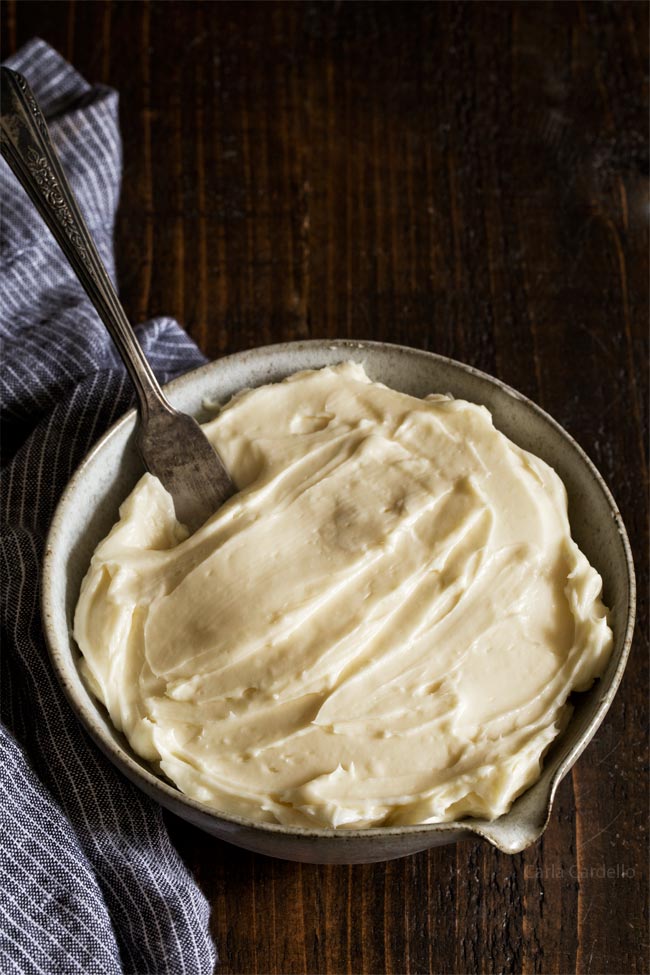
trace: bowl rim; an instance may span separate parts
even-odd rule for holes
[[[330,339],[310,339],[276,343],[235,352],[188,371],[165,385],[164,392],[172,394],[195,381],[197,375],[211,372],[234,360],[243,364],[247,359],[304,349],[349,350],[358,353],[365,348],[419,355],[449,366],[488,382],[515,399],[521,401],[571,446],[600,488],[611,511],[623,548],[627,573],[628,600],[625,632],[618,663],[608,685],[583,733],[556,766],[548,782],[544,814],[524,843],[515,847],[505,840],[496,824],[505,823],[512,810],[492,821],[469,818],[439,823],[342,829],[259,822],[218,810],[188,796],[135,759],[106,732],[100,710],[102,705],[87,692],[92,707],[79,697],[66,676],[65,658],[72,656],[73,638],[69,632],[67,641],[60,641],[53,620],[52,580],[59,530],[87,466],[123,428],[135,419],[136,411],[133,407],[115,421],[84,457],[73,473],[58,501],[46,537],[42,567],[41,612],[46,645],[56,676],[77,718],[107,757],[135,784],[149,794],[161,794],[159,803],[173,810],[180,804],[209,819],[243,829],[296,838],[335,840],[339,843],[363,838],[401,836],[427,836],[438,833],[464,833],[479,835],[504,852],[517,852],[536,841],[547,828],[557,787],[573,766],[597,731],[612,703],[621,681],[631,648],[636,614],[636,580],[630,542],[618,507],[603,477],[581,446],[554,418],[533,401],[501,380],[471,365],[437,353],[405,345],[374,340]]]

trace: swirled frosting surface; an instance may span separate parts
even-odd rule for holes
[[[613,639],[600,598],[601,580],[571,538],[565,490],[554,470],[498,433],[486,408],[445,397],[418,399],[370,381],[360,364],[344,363],[239,394],[205,427],[241,490],[192,537],[176,522],[170,498],[155,478],[145,474],[121,508],[119,521],[95,552],[78,601],[74,627],[85,678],[131,746],[187,794],[220,810],[260,821],[339,827],[408,824],[500,815],[539,775],[543,753],[568,717],[571,690],[584,690],[605,670]]]

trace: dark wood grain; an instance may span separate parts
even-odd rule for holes
[[[576,437],[603,472],[620,506],[638,557],[640,602],[636,644],[619,695],[596,738],[559,791],[549,829],[536,847],[510,858],[480,843],[465,843],[381,866],[321,867],[276,862],[229,847],[169,817],[173,837],[213,906],[213,927],[224,973],[648,972],[647,865],[647,408],[648,244],[647,5],[643,3],[248,3],[6,2],[2,6],[4,53],[38,33],[60,50],[92,81],[104,81],[120,90],[125,169],[116,240],[122,297],[134,320],[161,313],[177,317],[210,357],[273,341],[306,337],[343,336],[392,340],[452,355],[497,375],[537,401]]]

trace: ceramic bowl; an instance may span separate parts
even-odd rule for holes
[[[59,503],[48,536],[44,563],[42,604],[45,632],[54,668],[70,702],[83,725],[110,760],[144,792],[177,815],[217,837],[256,852],[296,861],[326,863],[370,862],[400,857],[477,834],[507,853],[519,852],[539,838],[549,819],[555,791],[598,728],[612,702],[628,656],[634,623],[635,589],[633,565],[626,533],[612,496],[595,467],[571,437],[539,407],[499,381],[468,366],[428,352],[376,342],[310,341],[264,347],[227,357],[192,372],[169,384],[166,390],[173,405],[202,419],[208,419],[203,403],[226,400],[237,391],[281,379],[300,369],[316,368],[346,360],[363,361],[370,378],[419,397],[436,391],[485,405],[493,415],[495,425],[513,441],[553,465],[567,487],[573,537],[604,580],[604,601],[611,609],[610,621],[616,641],[605,675],[589,692],[576,696],[576,707],[568,726],[548,751],[540,780],[514,802],[510,812],[493,821],[471,819],[441,824],[336,831],[256,823],[216,811],[187,797],[151,771],[113,727],[105,709],[88,692],[78,672],[79,652],[71,636],[73,612],[94,549],[116,521],[119,506],[144,471],[133,442],[135,415],[131,410],[106,433],[77,470]]]

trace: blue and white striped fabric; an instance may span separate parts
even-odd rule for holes
[[[160,810],[118,774],[85,735],[66,702],[48,662],[39,619],[39,579],[44,540],[54,507],[71,473],[99,436],[132,402],[131,387],[100,322],[52,238],[4,162],[0,160],[0,323],[3,345],[1,396],[3,462],[2,519],[2,724],[0,728],[0,972],[54,973],[211,973],[216,960],[209,932],[209,907],[171,843]],[[120,185],[121,161],[116,92],[86,83],[55,51],[36,39],[6,63],[26,75],[47,117],[65,169],[107,266],[113,273],[112,232]],[[158,377],[165,380],[204,361],[200,353],[174,321],[158,318],[138,328],[139,338]]]

